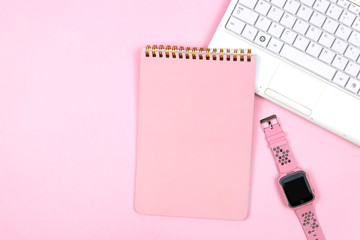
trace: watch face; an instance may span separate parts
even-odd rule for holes
[[[282,187],[284,191],[290,207],[296,207],[307,203],[313,200],[314,198],[310,185],[306,177],[306,175],[304,171],[298,171],[296,172],[291,174],[283,177],[280,179],[280,184]]]

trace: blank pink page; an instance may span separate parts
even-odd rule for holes
[[[246,217],[248,207],[254,96],[254,88],[256,60],[254,56],[251,62],[189,59],[149,57],[142,51],[139,95],[136,184],[135,197],[135,208],[137,212],[142,214],[187,217],[232,220],[240,220]]]

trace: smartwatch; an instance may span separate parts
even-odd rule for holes
[[[312,240],[324,240],[325,238],[320,226],[313,204],[315,196],[307,173],[302,169],[297,166],[293,153],[288,144],[285,137],[285,134],[282,130],[276,115],[272,115],[272,116],[265,118],[260,121],[261,126],[265,134],[267,141],[272,153],[280,174],[279,181],[280,186],[283,191],[283,196],[289,207],[294,209],[300,221],[307,239]]]

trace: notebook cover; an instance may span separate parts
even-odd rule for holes
[[[188,59],[145,56],[142,50],[141,58],[138,117],[136,177],[135,198],[135,209],[139,214],[187,217],[232,220],[240,220],[246,217],[248,207],[254,94],[256,57],[252,56],[252,62]]]

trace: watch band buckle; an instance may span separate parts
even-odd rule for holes
[[[273,124],[278,124],[280,126],[279,120],[278,119],[276,115],[274,115],[276,114],[272,115],[261,120],[260,121],[261,126],[264,132],[266,128],[271,127],[269,128],[273,129]]]

